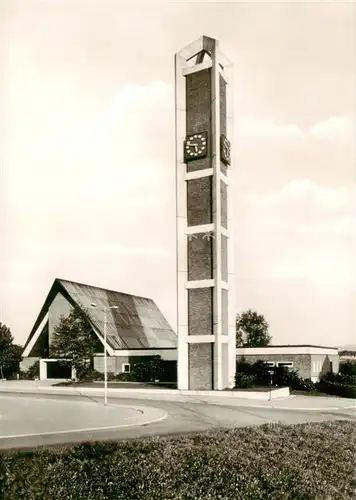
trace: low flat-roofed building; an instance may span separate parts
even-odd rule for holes
[[[306,378],[310,379],[314,382],[320,380],[321,376],[329,372],[339,373],[339,355],[337,347],[330,347],[310,345],[273,345],[265,347],[236,347],[236,360],[241,361],[243,357],[248,363],[253,363],[259,360],[265,361],[271,366],[284,366],[296,370],[302,378]]]

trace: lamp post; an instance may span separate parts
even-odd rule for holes
[[[104,316],[104,405],[107,406],[107,310],[110,309],[118,309],[118,306],[111,306],[107,307],[105,305],[102,309]],[[92,303],[90,307],[95,308],[98,306],[94,303]]]
[[[270,375],[270,388],[269,401],[271,401],[272,397],[272,390],[273,378],[274,372],[273,370],[269,370],[268,372]]]

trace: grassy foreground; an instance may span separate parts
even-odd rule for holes
[[[276,424],[230,430],[212,431],[188,436],[171,438],[147,438],[115,442],[84,444],[25,453],[7,451],[0,454],[0,498],[5,500],[60,499],[111,500],[226,499],[238,499],[249,500],[268,499],[279,500],[294,499],[346,500],[356,498],[356,440],[355,423],[346,421],[324,423],[302,424],[290,426]]]

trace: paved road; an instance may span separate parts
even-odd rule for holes
[[[34,399],[31,395],[2,395],[0,397],[0,440],[11,436],[19,438],[37,435],[62,434],[78,431],[91,431],[100,429],[113,430],[139,425],[145,425],[165,419],[168,413],[159,409],[147,406],[143,410],[136,404],[130,405],[117,403],[106,406],[95,401],[87,398],[73,402],[69,399],[57,398],[56,399],[43,397]]]
[[[125,396],[111,395],[108,408],[104,407],[101,395],[35,394],[7,394],[1,393],[0,401],[0,449],[12,448],[29,449],[43,445],[51,445],[103,439],[128,439],[145,436],[170,435],[201,431],[214,428],[228,428],[276,422],[291,424],[304,422],[347,419],[356,421],[356,405],[354,401],[331,398],[318,398],[298,397],[274,402],[269,405],[262,401],[235,400],[219,398],[178,397],[173,401],[152,394],[140,399]],[[78,431],[78,428],[90,430]]]

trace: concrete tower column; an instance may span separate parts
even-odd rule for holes
[[[233,288],[233,258],[234,248],[232,236],[232,208],[228,193],[231,187],[228,172],[231,167],[229,151],[232,134],[232,120],[233,112],[231,89],[227,92],[228,81],[232,75],[232,64],[220,53],[217,40],[204,36],[175,54],[176,161],[177,241],[178,388],[182,390],[220,390],[233,386],[236,362],[235,349],[235,318]]]

